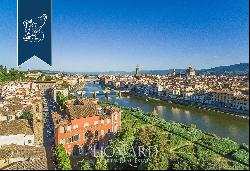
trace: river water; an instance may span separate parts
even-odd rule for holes
[[[116,103],[122,106],[129,107],[140,107],[143,111],[148,112],[152,112],[167,120],[171,120],[182,123],[187,125],[194,124],[200,129],[210,133],[213,133],[219,136],[224,137],[228,137],[233,140],[239,143],[245,143],[249,145],[249,120],[241,118],[218,112],[209,111],[197,109],[187,108],[188,107],[172,104],[165,102],[147,101],[142,98],[132,96],[120,97],[116,97],[116,95],[110,95],[108,99],[103,95],[97,95],[98,100],[108,101],[112,103]],[[102,91],[101,85],[91,83],[87,83],[83,91],[87,91],[86,92],[85,96],[93,96],[90,92],[97,91]]]

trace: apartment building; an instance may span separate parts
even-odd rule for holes
[[[52,112],[52,116],[54,125],[54,129],[55,145],[62,144],[68,154],[74,156],[83,155],[93,151],[94,149],[99,150],[107,145],[108,141],[113,138],[114,134],[121,128],[121,113],[120,109],[111,107],[102,108],[102,107],[98,105],[96,101],[91,99],[78,99],[67,101],[65,110],[63,113],[65,114],[53,113]]]

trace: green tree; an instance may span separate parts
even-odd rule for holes
[[[7,67],[5,65],[4,70],[4,74],[7,74]]]
[[[64,109],[66,106],[65,105],[67,98],[68,97],[64,96],[61,92],[58,92],[56,95],[56,100],[59,105],[61,108],[62,109]]]
[[[12,81],[19,80],[24,80],[25,76],[24,78],[24,73],[20,71],[16,70],[13,68],[12,67],[9,71],[9,73],[7,73],[7,70],[6,65],[4,68],[1,64],[0,69],[0,82]]]
[[[24,112],[20,117],[20,119],[24,119],[28,120],[30,124],[32,124],[33,118],[33,114],[30,112]]]
[[[53,80],[53,77],[52,77],[48,75],[44,77],[45,82],[46,81],[50,81]]]
[[[95,170],[108,170],[107,160],[106,160],[104,155],[102,152],[98,154],[95,165]]]
[[[61,108],[61,109],[65,109],[66,105],[66,101],[69,100],[76,99],[76,96],[71,94],[67,96],[65,96],[60,92],[59,91],[56,95],[56,100],[59,105]]]
[[[180,160],[175,161],[175,163],[173,163],[172,169],[175,170],[191,170],[192,169],[190,165],[187,161],[183,159],[178,159]]]
[[[0,73],[4,73],[4,68],[1,64],[0,67]]]
[[[93,170],[88,161],[84,159],[83,158],[81,165],[81,170]]]
[[[158,153],[148,157],[148,155],[141,159],[148,159],[146,162],[137,164],[140,169],[146,170],[163,169],[186,170],[208,170],[212,169],[235,170],[249,170],[249,147],[246,145],[240,145],[229,139],[221,138],[215,135],[203,132],[194,125],[187,126],[176,122],[164,120],[144,112],[126,107],[122,107],[122,127],[111,142],[112,150],[123,145],[128,145],[132,144],[135,150],[140,144],[146,147],[157,145]],[[112,156],[112,161],[108,163],[108,168],[114,170],[133,169],[135,168],[130,167],[136,164],[126,159],[134,159],[133,151],[125,149],[123,155],[116,154]],[[102,107],[115,106],[106,102],[98,102]],[[124,157],[126,163],[117,162],[113,162],[119,159]],[[109,154],[113,154],[111,149]]]
[[[69,88],[70,86],[70,84],[68,82],[64,81],[63,82],[61,85],[63,88]]]
[[[71,163],[69,157],[64,148],[62,144],[61,144],[57,146],[56,149],[56,157],[58,165],[57,165],[59,170],[72,170]]]
[[[149,149],[151,147],[150,151],[147,150],[144,159],[148,159],[143,161],[139,167],[144,170],[144,169],[149,170],[166,170],[168,166],[169,156],[169,150],[170,148],[166,141],[167,137],[166,134],[161,133],[161,132],[153,127],[149,126],[144,127],[146,128],[142,128],[138,131],[136,140],[141,142],[139,146],[143,146],[145,149]],[[140,147],[136,147],[137,149]]]
[[[69,100],[76,99],[76,96],[71,94],[69,94],[67,98]]]

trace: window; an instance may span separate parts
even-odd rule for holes
[[[107,132],[110,133],[111,133],[111,130],[109,128]]]
[[[89,151],[89,147],[86,145],[84,145],[83,149],[84,153],[87,153]]]
[[[85,123],[84,126],[85,128],[89,126],[89,123]]]
[[[12,118],[12,116],[7,116],[7,120],[11,120]]]
[[[95,137],[99,136],[98,135],[98,131],[96,129],[95,133]]]
[[[95,141],[94,144],[95,149],[98,150],[100,147],[100,145],[99,141]]]
[[[87,132],[85,134],[85,139],[86,139],[90,138],[90,134],[91,133]]]
[[[79,135],[78,134],[73,136],[73,141],[78,141],[79,139]]]
[[[101,136],[104,136],[105,132],[104,134],[104,130],[101,130]]]
[[[110,124],[110,119],[107,119],[107,124]]]
[[[118,117],[117,113],[116,115],[115,113],[115,121],[117,121]]]
[[[116,124],[114,128],[114,132],[117,132],[118,127],[117,124]]]
[[[104,120],[101,120],[101,124],[103,125],[104,124]]]
[[[36,108],[36,112],[39,112],[39,106],[37,104]]]
[[[64,133],[64,127],[60,127],[60,133]]]
[[[78,129],[78,125],[74,125],[73,128],[74,129]]]
[[[32,140],[28,140],[28,144],[31,144],[32,142]]]
[[[67,132],[70,132],[71,130],[71,126],[69,126],[71,125],[67,126]]]
[[[66,143],[67,141],[67,144],[71,143],[71,141],[72,143],[71,138],[67,138]]]
[[[64,140],[62,139],[60,139],[60,144],[64,144]]]
[[[94,124],[94,126],[98,125],[98,121],[95,121]]]

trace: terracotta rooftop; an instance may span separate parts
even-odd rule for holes
[[[88,99],[75,99],[77,100],[73,100],[67,101],[67,109],[70,115],[70,117],[71,119],[76,118],[80,118],[90,116],[98,115],[99,113],[97,109],[102,107],[98,106],[95,101]]]
[[[20,103],[16,101],[12,102],[9,104],[5,106],[11,111],[12,110],[17,111],[18,110],[22,110],[23,105]]]
[[[0,148],[0,159],[18,158],[28,158],[33,159],[44,158],[46,157],[45,153],[45,149],[44,147],[26,146],[16,145],[13,144],[9,145],[5,145]]]
[[[11,115],[15,115],[16,113],[16,112],[12,110],[13,111],[8,111],[1,109],[0,110],[0,115],[5,116]]]
[[[48,170],[47,162],[46,159],[37,159],[33,160],[21,161],[13,163],[3,168],[3,170]]]
[[[28,105],[23,108],[23,112],[31,112],[32,110],[32,105]]]
[[[34,83],[56,83],[56,81],[34,81]]]
[[[33,131],[28,122],[29,121],[24,119],[20,119],[18,120],[8,121],[4,121],[0,122],[0,134],[1,136],[6,135],[14,135],[21,134],[32,135],[33,133]]]

